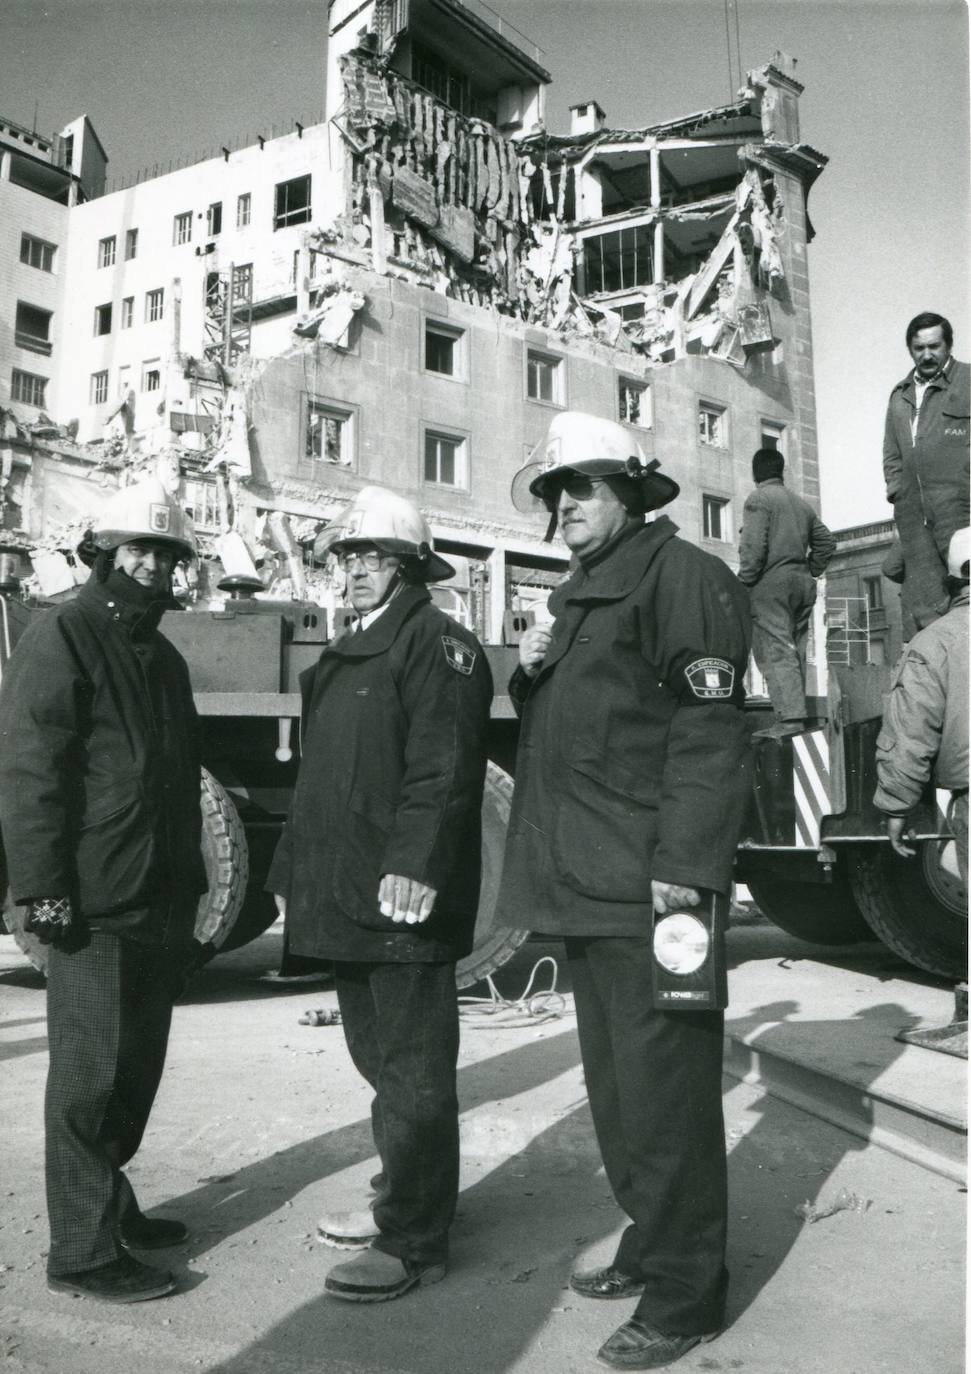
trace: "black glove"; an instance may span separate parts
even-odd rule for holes
[[[71,952],[81,948],[88,943],[88,930],[85,922],[74,910],[69,897],[38,899],[30,903],[24,925],[25,930],[36,937],[41,943],[66,952]]]

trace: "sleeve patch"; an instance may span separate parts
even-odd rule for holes
[[[442,642],[447,663],[455,671],[465,676],[471,676],[478,654],[461,641],[453,637],[442,635]]]
[[[720,658],[709,657],[697,659],[687,665],[684,670],[691,691],[696,698],[703,700],[726,699],[730,698],[733,692],[735,679],[735,668],[727,661]]]

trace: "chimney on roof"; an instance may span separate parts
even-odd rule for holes
[[[596,101],[592,101],[574,105],[570,107],[571,120],[570,131],[572,135],[580,135],[597,132],[604,127],[605,119],[605,113]]]

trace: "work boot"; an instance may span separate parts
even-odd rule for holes
[[[569,1283],[572,1290],[584,1297],[599,1299],[616,1299],[639,1296],[644,1292],[644,1282],[610,1265],[593,1271],[575,1272],[570,1276]]]
[[[175,1277],[167,1271],[157,1269],[142,1263],[127,1253],[109,1263],[81,1273],[56,1275],[48,1273],[47,1284],[49,1291],[91,1298],[108,1303],[127,1304],[163,1297],[173,1292],[177,1285]]]
[[[126,1249],[153,1249],[169,1247],[180,1243],[188,1237],[188,1227],[177,1219],[151,1218],[140,1212],[136,1212],[131,1215],[123,1218],[120,1224],[120,1242]]]
[[[659,1368],[672,1364],[700,1343],[713,1341],[720,1332],[687,1336],[665,1335],[635,1316],[618,1328],[598,1351],[598,1359],[615,1369],[644,1370]]]
[[[335,1211],[322,1216],[317,1225],[317,1237],[319,1241],[335,1248],[348,1249],[364,1249],[381,1233],[375,1222],[372,1211],[368,1208],[354,1211]]]
[[[434,1284],[445,1278],[446,1264],[423,1264],[402,1259],[372,1247],[348,1261],[335,1266],[325,1279],[325,1291],[337,1298],[360,1303],[371,1303],[392,1300],[423,1284]]]

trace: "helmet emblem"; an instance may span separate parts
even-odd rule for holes
[[[170,530],[171,512],[167,505],[160,503],[151,503],[149,524],[152,531],[159,534],[168,534]]]

